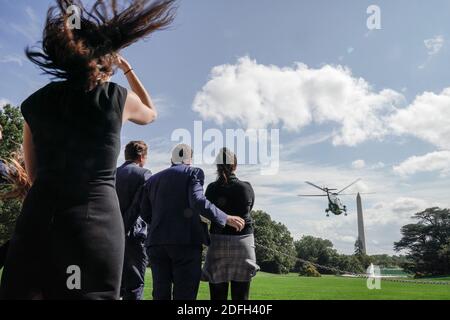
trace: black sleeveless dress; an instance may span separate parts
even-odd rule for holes
[[[124,252],[124,229],[115,187],[115,177],[117,160],[120,150],[120,136],[122,125],[122,114],[128,91],[114,83],[105,83],[88,92],[79,89],[67,82],[53,82],[30,96],[21,106],[23,115],[32,132],[37,164],[36,180],[25,201],[10,244],[0,288],[0,299],[118,299],[120,287]]]

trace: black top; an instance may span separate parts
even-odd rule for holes
[[[72,183],[85,183],[92,180],[111,181],[115,180],[116,165],[121,146],[120,135],[122,127],[122,113],[127,94],[126,89],[114,83],[106,82],[87,92],[64,80],[63,82],[53,82],[33,94],[22,104],[21,109],[24,117],[32,130],[34,146],[36,150],[37,178],[64,178]]]
[[[239,216],[245,220],[245,227],[241,232],[237,232],[234,228],[227,226],[223,228],[212,222],[210,230],[211,234],[234,235],[245,235],[252,234],[254,230],[253,225],[253,221],[250,213],[253,208],[255,196],[252,186],[249,182],[240,181],[235,175],[232,175],[227,184],[224,184],[221,179],[210,184],[207,189],[205,194],[207,199],[217,206],[220,209],[229,215]]]
[[[37,294],[47,299],[119,299],[123,261],[125,237],[123,223],[115,186],[116,166],[121,144],[122,116],[127,96],[127,89],[110,82],[99,85],[91,91],[86,91],[67,81],[50,83],[30,96],[21,105],[22,114],[31,129],[36,157],[36,178],[24,202],[22,211],[18,218],[8,252],[0,286],[0,299],[14,299],[27,300]],[[67,285],[67,271],[70,266],[78,266],[81,271],[81,290],[71,290]]]

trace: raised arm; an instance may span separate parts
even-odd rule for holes
[[[117,61],[117,65],[124,73],[132,90],[128,92],[128,93],[123,114],[123,122],[129,121],[141,125],[146,125],[156,120],[157,116],[157,111],[149,94],[136,74],[129,62],[119,55]]]
[[[35,151],[32,134],[29,126],[26,121],[24,125],[23,144],[24,152],[25,168],[31,183],[35,183],[34,182],[36,178],[36,160]]]

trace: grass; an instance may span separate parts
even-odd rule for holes
[[[438,285],[405,283],[401,283],[386,281],[381,281],[381,290],[369,290],[366,285],[366,280],[355,278],[347,278],[332,276],[323,276],[320,278],[312,278],[300,277],[296,274],[280,275],[259,272],[252,283],[250,300],[450,300],[450,285]],[[151,300],[152,282],[150,269],[148,269],[146,276],[146,285],[144,294],[146,300]],[[209,300],[209,291],[207,283],[201,283],[198,298],[200,300]],[[439,281],[450,281],[450,276],[446,277],[434,278],[428,280]]]
[[[450,281],[450,276],[445,277],[441,277],[437,276],[438,277],[423,278],[419,278],[418,281],[422,280],[433,281]]]
[[[450,286],[407,283],[400,283],[385,281],[381,281],[381,290],[368,290],[365,279],[346,278],[331,276],[323,276],[320,278],[310,278],[300,277],[296,274],[282,275],[276,275],[264,273],[259,273],[252,283],[250,299],[255,300],[450,300]],[[209,300],[209,291],[207,283],[202,283],[199,291],[198,300]],[[146,276],[145,300],[151,299],[151,274],[149,269]],[[450,276],[442,280],[450,279]]]

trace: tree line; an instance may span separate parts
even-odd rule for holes
[[[450,209],[431,208],[417,214],[413,217],[417,222],[406,225],[401,229],[402,237],[400,241],[394,243],[394,249],[398,252],[406,252],[406,255],[376,255],[368,256],[362,252],[360,244],[356,241],[354,254],[348,255],[338,253],[331,241],[311,236],[304,236],[299,240],[295,241],[286,226],[271,219],[270,215],[262,211],[253,211],[252,215],[255,223],[255,238],[257,242],[256,251],[257,259],[262,271],[281,274],[291,272],[297,272],[308,275],[331,274],[339,274],[343,271],[358,274],[365,273],[368,267],[372,264],[385,268],[401,268],[417,277],[426,276],[446,275],[450,274]]]

